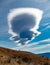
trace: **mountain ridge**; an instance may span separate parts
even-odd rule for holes
[[[40,56],[44,56],[50,58],[50,52],[46,52],[46,53],[37,54]]]
[[[24,52],[23,51],[19,51],[6,48],[0,47],[0,65],[50,65],[50,58],[48,58],[41,56],[36,55],[36,54]]]

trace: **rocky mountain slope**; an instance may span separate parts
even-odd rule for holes
[[[17,51],[5,48],[0,47],[0,65],[50,65],[50,59],[42,56],[38,56],[34,54],[22,51]]]

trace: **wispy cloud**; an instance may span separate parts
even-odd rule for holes
[[[49,48],[50,50],[50,44],[45,44],[45,42],[50,42],[50,39],[45,39],[47,40],[44,40],[37,42],[25,45],[13,48],[15,50],[19,50],[31,52],[38,54],[37,53],[50,52]],[[43,45],[39,45],[42,41],[44,44]],[[32,46],[33,46],[33,47],[32,48]],[[40,50],[41,50],[41,51],[40,52]]]
[[[50,28],[50,25],[46,26],[43,30],[42,28],[41,32],[46,30]],[[46,23],[46,25],[47,25],[47,24]]]
[[[44,13],[43,17],[45,18],[46,17],[50,17],[50,0],[31,0],[33,3],[33,1],[38,4],[39,4],[39,7],[43,9],[42,10],[44,11]],[[36,4],[36,6],[37,6],[37,5]]]

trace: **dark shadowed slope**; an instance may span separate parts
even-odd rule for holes
[[[49,52],[47,53],[37,54],[40,56],[44,56],[50,58],[50,53]]]

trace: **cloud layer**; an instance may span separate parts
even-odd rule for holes
[[[35,42],[35,43],[27,44],[27,45],[19,46],[19,47],[11,48],[15,50],[27,51],[27,52],[31,52],[36,54],[39,54],[40,53],[50,52],[50,39],[46,39],[38,42]],[[45,44],[42,44],[42,43],[45,43]],[[47,42],[48,44],[46,44]],[[42,45],[41,44],[42,44]]]
[[[15,9],[10,10],[9,14],[8,12],[8,22],[9,28],[8,32],[13,35],[11,36],[13,37],[9,37],[11,38],[9,39],[19,43],[24,44],[31,40],[35,38],[35,36],[39,35],[40,33],[40,32],[36,30],[39,28],[39,24],[42,17],[43,11],[39,9],[31,8],[19,8]]]

